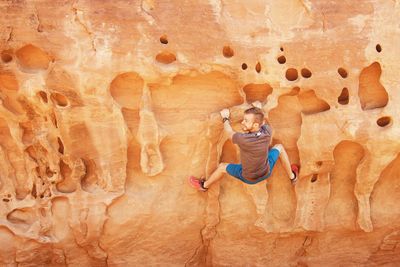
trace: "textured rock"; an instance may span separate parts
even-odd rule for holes
[[[399,105],[400,99],[398,72],[400,58],[399,1],[390,0],[382,1],[232,1],[220,0],[198,1],[0,1],[0,210],[0,266],[107,266],[398,266],[400,262],[400,149]],[[220,162],[239,162],[238,149],[225,135],[218,111],[230,107],[234,129],[239,130],[243,111],[252,104],[262,106],[274,130],[273,143],[283,143],[292,161],[301,165],[300,178],[295,188],[290,184],[279,162],[271,178],[256,185],[246,185],[228,175],[204,194],[193,190],[186,182],[187,175],[209,176]]]

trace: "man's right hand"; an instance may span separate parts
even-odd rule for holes
[[[232,140],[232,136],[233,136],[235,132],[233,130],[229,122],[229,119],[230,113],[229,109],[224,109],[220,111],[220,116],[221,114],[222,118],[226,118],[228,119],[228,123],[226,123],[224,122],[227,120],[223,119],[224,132],[225,131],[231,140]]]
[[[230,114],[229,109],[224,109],[220,111],[220,113],[223,119],[224,118],[229,118]]]

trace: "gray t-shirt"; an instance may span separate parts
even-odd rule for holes
[[[238,145],[240,149],[241,160],[242,168],[242,176],[247,179],[256,179],[261,177],[265,175],[269,172],[268,155],[268,150],[271,139],[272,132],[272,128],[268,125],[262,125],[260,131],[255,133],[240,133],[236,132],[232,137],[232,142]]]

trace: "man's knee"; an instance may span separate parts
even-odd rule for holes
[[[278,150],[280,153],[283,149],[283,148],[282,144],[277,144],[273,146],[273,148]]]
[[[218,166],[218,170],[219,170],[226,173],[226,168],[228,164],[229,163],[220,163]]]

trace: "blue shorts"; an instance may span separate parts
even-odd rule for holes
[[[248,184],[255,184],[264,180],[268,178],[271,174],[277,160],[278,160],[280,152],[277,148],[273,148],[271,150],[270,148],[268,155],[268,159],[269,167],[270,167],[269,171],[266,175],[255,180],[251,180],[251,181],[242,177],[242,165],[240,164],[228,164],[226,168],[226,171],[232,176],[239,179],[244,182]]]

